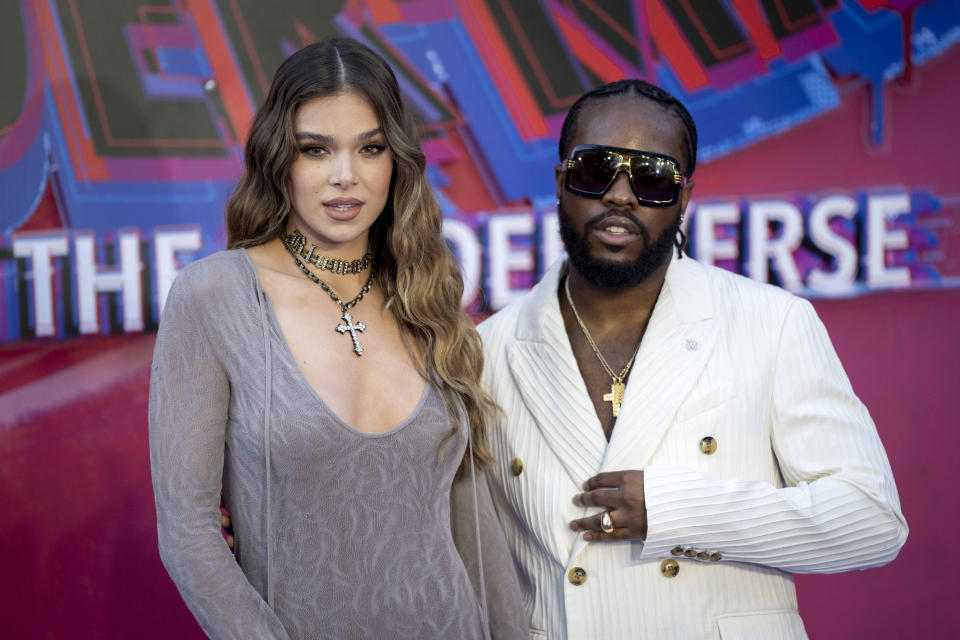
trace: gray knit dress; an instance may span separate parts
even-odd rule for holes
[[[404,422],[384,433],[368,434],[354,429],[329,409],[298,369],[245,250],[224,251],[188,265],[174,283],[166,303],[156,345],[150,385],[150,447],[161,559],[190,609],[210,638],[482,638],[486,624],[480,602],[486,601],[494,637],[519,638],[528,635],[517,578],[482,473],[457,484],[452,514],[461,553],[451,534],[451,489],[457,467],[467,446],[467,428],[449,419],[439,389],[428,383],[416,409]],[[220,490],[231,512],[237,544],[235,558],[220,535]]]

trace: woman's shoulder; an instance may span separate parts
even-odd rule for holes
[[[228,277],[244,270],[249,261],[242,249],[231,249],[218,251],[191,262],[183,267],[178,277],[186,279],[194,283],[200,283],[206,280]]]
[[[242,249],[219,251],[190,263],[184,267],[176,278],[170,291],[170,299],[182,299],[202,308],[213,309],[221,308],[225,305],[233,306],[245,300],[249,294],[251,301],[256,300],[256,277],[253,265]]]
[[[219,251],[187,264],[177,277],[175,283],[188,288],[199,295],[209,294],[226,289],[243,286],[255,281],[253,269],[249,259],[243,249],[232,249]]]

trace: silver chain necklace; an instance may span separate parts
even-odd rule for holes
[[[365,284],[356,297],[346,303],[322,280],[309,270],[306,266],[287,244],[283,243],[301,271],[322,288],[340,308],[343,322],[336,326],[335,330],[344,336],[349,332],[353,345],[353,351],[358,357],[363,355],[364,349],[359,343],[357,333],[365,331],[366,325],[362,322],[354,323],[349,310],[361,301],[370,289],[373,282],[374,274],[372,270]]]

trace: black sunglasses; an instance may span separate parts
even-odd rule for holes
[[[670,156],[644,151],[599,145],[578,145],[572,151],[562,171],[566,173],[564,185],[566,190],[584,197],[598,199],[610,188],[622,170],[627,173],[633,192],[640,204],[651,207],[667,207],[678,203],[680,191],[688,179],[680,173],[678,161]]]

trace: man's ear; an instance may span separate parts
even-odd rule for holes
[[[691,178],[685,184],[680,193],[680,209],[681,213],[685,213],[689,200],[690,200],[695,183]]]
[[[563,185],[564,175],[563,171],[564,167],[564,163],[560,163],[555,165],[555,177],[556,189],[555,191],[558,203],[564,188]]]

